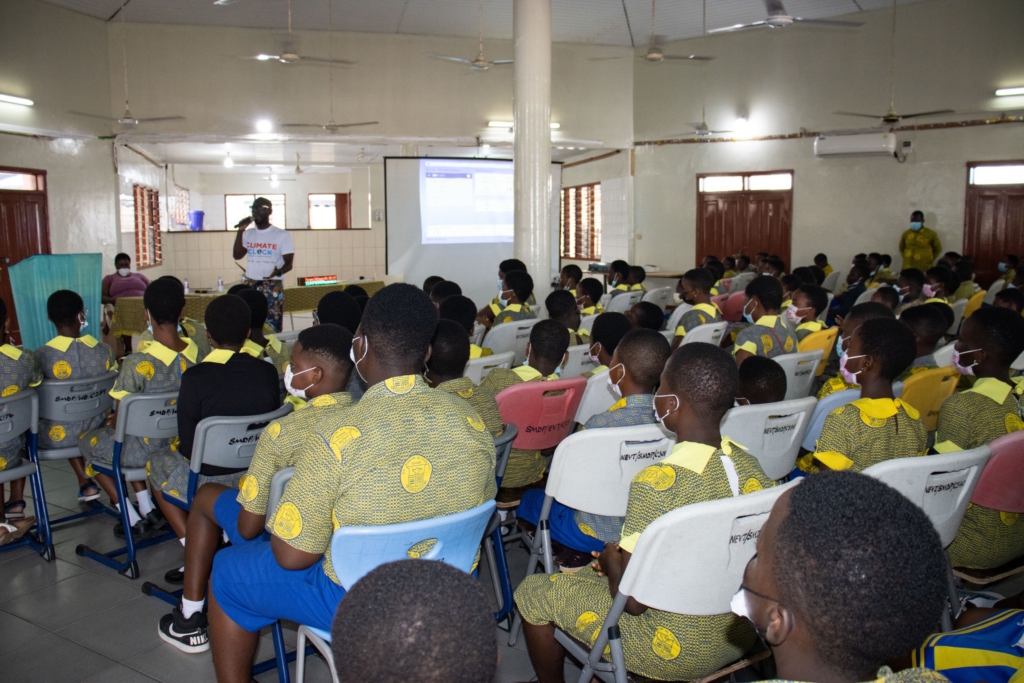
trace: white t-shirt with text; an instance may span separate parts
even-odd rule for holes
[[[247,265],[245,273],[247,278],[254,280],[262,280],[269,279],[282,280],[281,275],[270,279],[270,275],[276,268],[284,266],[284,255],[294,253],[292,237],[286,230],[271,225],[264,229],[251,228],[244,231],[242,241],[247,251]]]

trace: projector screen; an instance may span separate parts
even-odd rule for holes
[[[451,158],[388,157],[384,159],[386,204],[386,242],[388,274],[403,277],[405,282],[420,286],[427,277],[435,275],[457,282],[467,296],[480,308],[498,294],[497,270],[500,261],[513,257],[513,228],[512,161],[506,160]],[[537,286],[557,275],[559,268],[559,193],[561,186],[561,165],[553,162],[551,170],[552,259],[550,273],[532,273]]]

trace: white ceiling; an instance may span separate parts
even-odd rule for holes
[[[229,5],[214,5],[212,0],[45,0],[54,4],[105,20],[114,19],[123,4],[126,22],[219,26],[285,30],[287,26],[286,0],[237,0]],[[476,37],[478,30],[478,0],[333,0],[333,28],[337,31]],[[553,41],[637,47],[652,43],[650,0],[552,0],[552,37]],[[702,0],[662,0],[657,4],[654,34],[664,41],[700,36]],[[891,7],[891,0],[783,0],[789,14],[806,18],[828,18]],[[708,0],[707,29],[765,19],[766,12],[763,0]],[[483,30],[485,38],[512,39],[512,0],[483,0]],[[291,0],[294,30],[322,30],[328,26],[328,0]],[[923,0],[897,0],[902,5]]]

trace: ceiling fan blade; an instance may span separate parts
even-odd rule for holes
[[[835,115],[850,116],[862,117],[867,118],[878,119],[882,119],[884,115],[875,115],[862,113],[843,111],[837,111],[832,113]]]
[[[434,53],[425,53],[425,57],[426,56],[436,59],[450,61],[468,65],[472,65],[472,61],[467,59]]]
[[[321,128],[324,127],[320,124],[298,123],[282,123],[280,127],[306,127]]]
[[[793,20],[802,24],[806,24],[837,27],[854,28],[859,27],[864,25],[864,22],[859,22],[836,20],[814,19],[807,19],[798,17],[794,17]]]
[[[303,56],[300,61],[303,62],[308,62],[332,64],[350,66],[357,64],[359,62],[341,59],[330,59],[315,57],[307,57]]]
[[[715,57],[695,55],[663,55],[663,60],[684,61],[694,61],[692,62],[711,61]]]
[[[241,58],[248,60],[253,60],[263,62],[278,62],[281,60],[281,56],[277,54],[260,53],[256,55],[245,56]]]
[[[213,4],[216,6],[224,6],[232,4],[239,0],[214,0]]]
[[[769,15],[778,14],[787,14],[782,2],[782,0],[765,0],[764,4],[767,12]]]
[[[377,121],[370,121],[368,122],[363,122],[349,123],[337,124],[337,128],[344,128],[360,126],[371,125],[377,125],[380,123]]]
[[[903,119],[913,118],[927,116],[947,114],[952,114],[957,113],[953,110],[949,109],[943,110],[938,110],[926,112],[921,112],[903,115],[900,117]]]
[[[498,66],[509,65],[513,63],[512,58],[507,60],[495,60],[490,63],[493,65]]]
[[[767,25],[767,21],[758,21],[746,24],[739,24],[708,30],[706,34],[715,34],[719,33],[732,32],[754,28],[758,28]]]
[[[97,115],[89,113],[77,111],[69,110],[68,113],[81,116],[109,121],[118,121],[119,119],[115,117]]]
[[[185,117],[181,116],[168,116],[166,117],[159,117],[143,118],[135,119],[140,123],[145,123],[166,121],[177,120],[185,120]]]
[[[594,57],[588,58],[588,61],[603,61],[620,60],[624,58],[623,56],[611,56],[607,57]]]

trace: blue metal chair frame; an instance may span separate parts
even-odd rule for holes
[[[495,512],[490,522],[482,545],[487,557],[496,598],[500,601],[499,609],[494,615],[496,622],[507,622],[510,628],[513,608],[513,594],[507,558],[502,534],[500,516]],[[513,442],[518,435],[518,427],[511,423],[506,425],[502,434],[495,438],[496,460],[495,478],[499,490],[506,469]]]
[[[26,438],[26,448],[29,458],[28,462],[0,473],[0,483],[5,483],[28,476],[32,493],[36,519],[35,531],[30,531],[19,539],[0,548],[0,552],[28,545],[47,561],[52,562],[55,558],[52,535],[40,471],[35,447],[38,424],[38,397],[34,389],[26,389],[0,401],[0,441],[6,442],[25,434]]]

